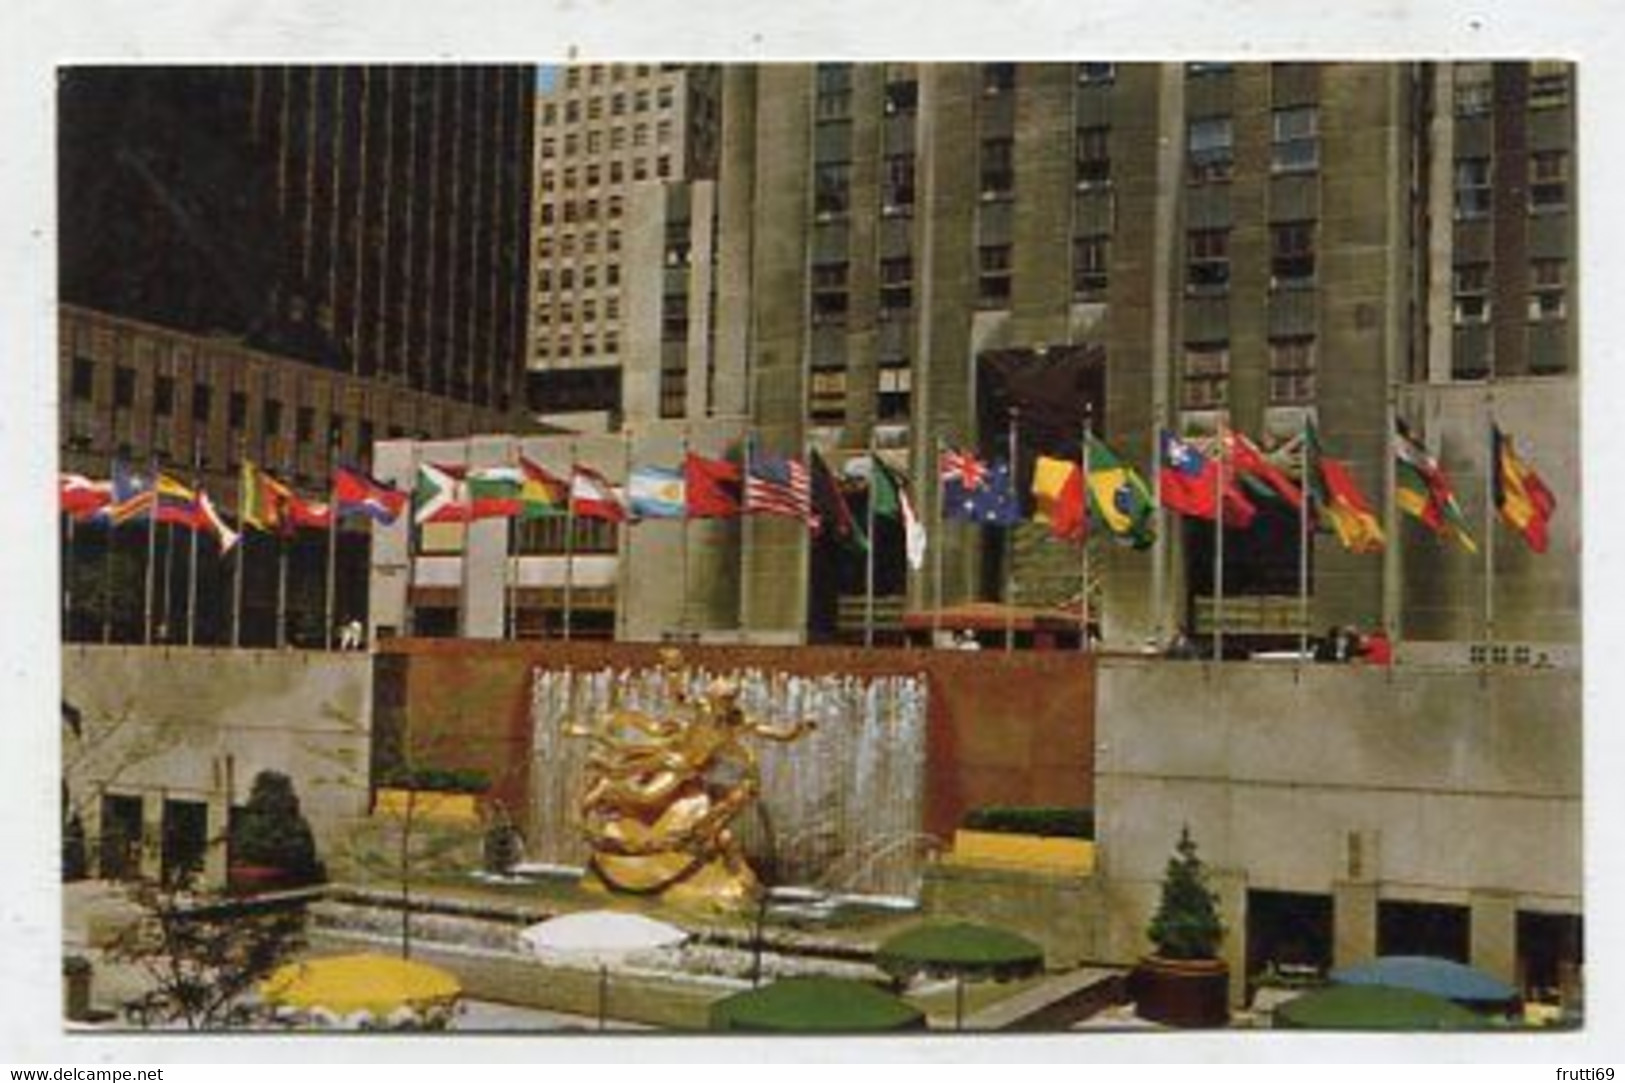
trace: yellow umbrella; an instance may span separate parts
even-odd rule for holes
[[[263,999],[276,1007],[309,1011],[323,1010],[342,1017],[364,1012],[381,1019],[404,1009],[420,1010],[450,1005],[463,991],[455,976],[435,967],[390,956],[362,953],[314,959],[285,965],[273,973],[259,988]]]

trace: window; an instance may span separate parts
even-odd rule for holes
[[[612,116],[623,116],[626,112],[626,94],[623,92],[617,92],[612,95],[610,111]]]
[[[545,125],[554,125],[557,121],[557,108],[555,103],[547,103],[543,105],[542,116],[542,123]]]
[[[602,133],[597,130],[593,130],[586,133],[585,144],[585,149],[588,154],[595,154],[600,152],[602,148]]]
[[[1271,285],[1276,287],[1312,284],[1315,274],[1315,237],[1316,227],[1314,222],[1276,223],[1270,227],[1271,243]]]
[[[850,115],[852,66],[848,64],[826,64],[816,65],[815,117],[819,120],[844,119]]]
[[[1229,180],[1233,159],[1233,141],[1232,122],[1229,117],[1215,117],[1192,121],[1188,127],[1188,178],[1192,185]]]
[[[167,418],[173,415],[174,405],[175,380],[173,376],[165,375],[159,375],[156,379],[154,389],[154,411],[157,416]]]
[[[618,333],[614,330],[607,330],[603,333],[602,350],[605,355],[615,355],[618,351]]]
[[[635,112],[647,112],[650,107],[650,92],[646,89],[635,91]]]
[[[1079,63],[1077,76],[1078,82],[1083,85],[1095,85],[1112,83],[1115,79],[1115,63]]]
[[[1190,230],[1187,240],[1187,288],[1192,291],[1221,290],[1227,288],[1230,276],[1230,262],[1228,252],[1228,241],[1229,231],[1225,229]]]
[[[550,193],[555,191],[556,177],[553,171],[547,170],[542,172],[540,176],[539,187],[542,192]]]
[[[656,142],[660,145],[665,145],[670,143],[672,139],[672,123],[668,120],[660,120],[656,126]]]
[[[1016,65],[1012,63],[992,63],[982,65],[982,82],[984,95],[996,95],[1014,90],[1016,82]]]
[[[595,198],[589,198],[584,201],[583,208],[583,219],[586,221],[594,221],[598,219],[599,201]]]
[[[669,86],[662,86],[657,89],[657,96],[656,98],[658,107],[665,109],[670,108],[673,104],[673,89]]]
[[[912,258],[905,256],[880,260],[879,268],[880,286],[880,309],[883,317],[909,309],[912,304]]]
[[[557,152],[556,140],[552,137],[544,137],[541,142],[540,156],[544,159],[549,159],[555,157]]]
[[[648,164],[647,159],[641,157],[633,161],[633,179],[636,181],[642,181],[647,179],[648,175]]]
[[[1013,140],[1008,137],[982,140],[980,162],[981,195],[984,199],[1011,196],[1014,188]]]
[[[624,182],[624,163],[619,160],[615,160],[609,163],[608,177],[611,184],[618,184]]]
[[[1315,399],[1316,350],[1315,340],[1311,335],[1270,340],[1269,349],[1270,403],[1278,405],[1307,404]]]
[[[1457,117],[1470,117],[1486,115],[1490,112],[1492,104],[1492,85],[1491,66],[1487,63],[1458,63],[1454,70],[1454,81],[1455,97],[1454,112]]]
[[[1567,261],[1562,259],[1537,259],[1531,263],[1530,291],[1528,318],[1531,322],[1559,321],[1566,317],[1566,283]]]
[[[1529,94],[1529,108],[1534,109],[1560,108],[1569,103],[1569,66],[1566,62],[1538,61],[1530,65]]]
[[[613,194],[608,197],[607,204],[607,213],[610,218],[621,218],[623,211],[623,200],[621,195],[617,194]]]
[[[301,444],[307,444],[312,440],[314,432],[314,409],[309,406],[300,406],[296,412],[296,441]]]
[[[89,357],[75,356],[72,362],[71,387],[71,396],[74,400],[88,402],[93,398],[95,367],[94,363]]]
[[[917,111],[918,95],[918,82],[911,80],[887,82],[884,93],[884,111],[887,116]]]
[[[1226,74],[1232,70],[1233,66],[1230,62],[1194,62],[1186,64],[1186,75],[1192,77],[1196,77]]]
[[[605,298],[605,307],[604,312],[606,320],[615,320],[619,319],[620,314],[618,298],[612,295]],[[614,268],[610,268],[607,270],[614,270]]]
[[[554,223],[555,219],[555,212],[554,205],[550,202],[544,202],[541,206],[539,215],[540,221],[543,225],[550,225]]]
[[[1453,322],[1458,325],[1481,324],[1488,322],[1490,310],[1489,283],[1489,263],[1474,263],[1455,266],[1453,273]]]
[[[597,283],[597,268],[593,265],[589,264],[582,268],[581,283],[582,289],[592,289],[596,287]]]
[[[565,135],[563,143],[563,151],[565,156],[569,157],[573,157],[578,154],[580,143],[578,134],[572,132]]]
[[[606,251],[612,253],[618,253],[621,248],[621,234],[619,230],[611,229],[606,233]]]
[[[562,221],[567,224],[575,222],[577,217],[577,203],[573,200],[564,200],[562,203]]]
[[[579,123],[580,118],[580,105],[578,101],[568,101],[565,106],[565,120],[567,124]]]
[[[1108,282],[1109,239],[1105,234],[1075,239],[1073,243],[1073,291],[1076,298],[1087,300],[1100,300],[1106,297]]]
[[[624,149],[626,145],[626,129],[623,127],[615,127],[610,130],[610,135],[609,146],[612,151],[616,151]]]
[[[660,376],[660,417],[665,418],[679,418],[684,416],[686,404],[686,369],[661,369]]]
[[[1076,184],[1078,188],[1085,189],[1109,186],[1111,178],[1111,163],[1109,151],[1110,128],[1105,125],[1078,129],[1076,144]]]
[[[239,391],[232,391],[229,397],[228,404],[228,422],[230,429],[241,431],[246,425],[248,406],[248,399],[246,393]]]
[[[134,406],[136,383],[136,371],[132,368],[123,365],[115,367],[114,392],[114,406],[119,409],[130,409]]]
[[[882,194],[882,214],[887,216],[911,215],[915,199],[915,160],[912,154],[900,154],[887,157],[885,161]]]
[[[908,419],[910,414],[912,383],[912,369],[905,363],[883,364],[878,371],[877,417],[883,421],[899,421]]]
[[[664,252],[664,262],[666,267],[679,267],[689,265],[691,256],[691,237],[689,223],[685,221],[676,221],[668,224],[666,228]]]
[[[564,188],[573,190],[576,186],[577,176],[577,170],[572,166],[567,166],[562,172],[562,183]]]
[[[1004,307],[1008,305],[1012,287],[1012,251],[1010,245],[990,245],[979,248],[979,300],[984,307]]]
[[[832,323],[843,322],[846,318],[848,305],[847,265],[844,261],[816,264],[812,268],[812,318],[815,323]]]
[[[1487,216],[1490,210],[1491,196],[1490,162],[1487,157],[1458,158],[1455,163],[1455,214],[1458,219],[1474,219]]]
[[[283,412],[283,405],[281,401],[271,398],[266,398],[262,404],[262,426],[265,433],[269,435],[280,434],[282,428]]]
[[[648,126],[645,124],[638,124],[633,127],[632,142],[632,146],[635,148],[647,146],[648,140]]]
[[[602,176],[602,171],[601,166],[597,163],[590,163],[585,168],[585,182],[587,186],[592,187],[598,186],[601,182]]]
[[[192,420],[199,425],[207,425],[212,415],[212,389],[206,385],[194,384],[192,391]]]
[[[1530,156],[1530,209],[1534,214],[1565,210],[1567,204],[1568,168],[1568,153],[1562,150],[1536,152]]]
[[[1318,166],[1318,109],[1315,105],[1275,110],[1273,114],[1272,171],[1276,173],[1314,171]]]
[[[605,269],[605,283],[606,287],[617,287],[620,282],[620,268],[618,264],[608,264]]]
[[[1229,364],[1227,342],[1188,344],[1185,348],[1182,405],[1188,409],[1208,409],[1222,407],[1227,403]]]
[[[656,169],[657,177],[664,179],[670,177],[671,167],[671,161],[669,155],[661,155],[658,159]]]
[[[846,410],[847,374],[846,369],[813,369],[810,375],[809,410],[812,420],[824,422],[837,422],[844,419]]]
[[[846,214],[849,210],[850,192],[850,163],[842,162],[822,163],[815,167],[814,212],[820,217]]]
[[[682,342],[687,340],[689,326],[686,299],[680,296],[669,296],[664,299],[662,311],[662,340],[669,342]]]

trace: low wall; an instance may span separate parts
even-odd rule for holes
[[[977,652],[715,645],[684,646],[685,660],[715,670],[754,668],[804,675],[839,673],[860,676],[925,674],[930,698],[924,831],[946,842],[969,809],[991,804],[1091,805],[1093,801],[1094,661],[1068,652]],[[442,766],[484,769],[493,778],[495,794],[511,809],[531,809],[527,770],[531,745],[530,676],[535,667],[591,669],[653,666],[659,662],[660,645],[555,641],[499,643],[446,640],[391,640],[379,644],[378,727],[381,746],[403,731],[412,735],[416,757]]]

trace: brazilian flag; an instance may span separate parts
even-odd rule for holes
[[[1102,441],[1091,435],[1089,442],[1088,492],[1091,520],[1111,533],[1113,537],[1138,549],[1148,548],[1155,540],[1153,521],[1155,504],[1151,491],[1139,474]]]

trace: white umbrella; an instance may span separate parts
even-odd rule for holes
[[[689,934],[681,928],[637,914],[608,911],[586,911],[561,916],[527,927],[518,936],[523,947],[545,960],[595,965],[599,971],[598,1012],[600,1029],[604,1029],[606,1018],[608,967],[636,955],[677,947],[687,940]]]

